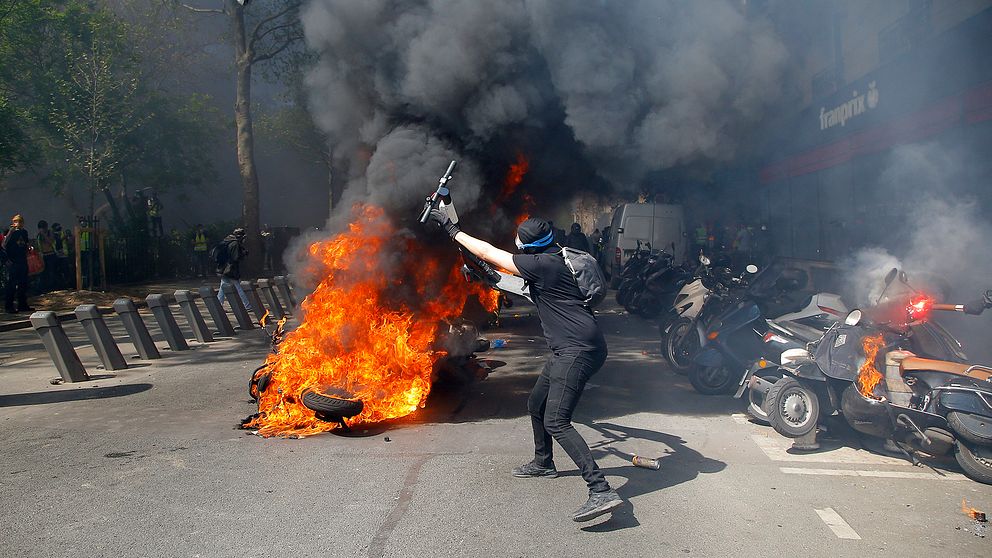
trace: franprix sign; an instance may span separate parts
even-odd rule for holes
[[[820,131],[825,130],[838,125],[844,127],[847,121],[860,116],[876,108],[879,102],[879,91],[875,81],[871,81],[868,85],[868,91],[860,95],[857,90],[853,91],[851,99],[829,110],[822,106],[819,114]]]

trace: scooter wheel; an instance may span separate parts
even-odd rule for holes
[[[304,391],[301,398],[304,406],[314,411],[333,416],[347,418],[360,414],[364,407],[363,402],[350,393],[344,390],[327,386],[317,389],[311,388]]]
[[[974,415],[969,415],[956,412],[950,412],[947,416],[947,422],[956,436],[975,444],[988,446],[992,446],[992,437],[982,435],[981,428],[986,426],[982,423],[989,421]]]
[[[734,390],[736,378],[731,374],[729,369],[723,366],[712,367],[696,365],[690,368],[688,373],[688,377],[693,388],[698,392],[705,395],[716,395],[727,394]]]
[[[754,422],[766,426],[770,426],[769,413],[769,403],[770,399],[767,391],[763,392],[755,389],[748,389],[748,405],[746,412]],[[781,379],[781,374],[759,374],[762,379],[772,384]]]
[[[794,378],[786,376],[776,382],[768,391],[766,404],[769,411],[768,419],[774,429],[780,434],[789,438],[799,438],[808,434],[815,429],[819,420],[819,404],[817,395]]]
[[[964,440],[958,440],[955,445],[955,459],[968,477],[978,482],[986,484],[992,484],[992,448],[985,446],[970,443]]]
[[[669,329],[669,333],[666,338],[662,353],[668,362],[675,371],[684,373],[692,367],[692,359],[699,347],[698,339],[693,325],[693,321],[687,318],[681,318],[673,323]]]

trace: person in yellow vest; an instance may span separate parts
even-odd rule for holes
[[[193,237],[193,242],[194,264],[197,277],[205,277],[208,271],[208,240],[204,228],[202,224],[196,224],[195,231]]]

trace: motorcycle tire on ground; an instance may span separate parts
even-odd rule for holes
[[[662,352],[669,364],[674,370],[684,374],[692,367],[692,358],[699,347],[698,337],[692,320],[688,318],[680,318],[672,324],[665,340]]]
[[[768,419],[775,431],[788,438],[799,438],[806,435],[815,430],[819,421],[820,410],[817,394],[792,377],[786,376],[779,380],[768,390],[766,406],[769,412]]]
[[[992,484],[992,447],[974,444],[965,440],[958,440],[955,445],[955,459],[964,471],[966,475],[973,480],[986,484]]]
[[[967,415],[963,416],[957,412],[950,412],[947,416],[947,421],[956,437],[966,440],[971,443],[979,445],[992,446],[992,437],[984,436],[973,428],[969,428],[968,422],[975,421],[977,417],[974,415],[969,416]]]
[[[748,405],[746,412],[754,422],[766,426],[770,426],[769,415],[769,408],[768,404],[770,399],[767,392],[763,394],[760,391],[748,389]],[[759,373],[758,376],[772,384],[776,383],[782,377],[780,373],[775,374],[765,373],[763,374]]]
[[[332,387],[326,386],[318,389],[310,388],[303,392],[301,399],[304,406],[314,411],[337,417],[347,418],[360,414],[364,408],[363,402],[347,391]]]
[[[270,379],[270,373],[266,371],[267,365],[263,364],[254,370],[250,378],[248,392],[251,398],[256,401],[259,399],[261,393],[264,392],[267,385]]]
[[[735,381],[737,378],[731,373],[729,369],[723,366],[712,367],[695,365],[688,370],[688,377],[693,388],[698,392],[705,395],[716,395],[727,394],[731,392],[736,388]]]

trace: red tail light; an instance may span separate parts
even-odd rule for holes
[[[927,319],[933,306],[933,300],[926,296],[922,295],[912,299],[907,307],[907,311],[909,322],[924,321]]]

